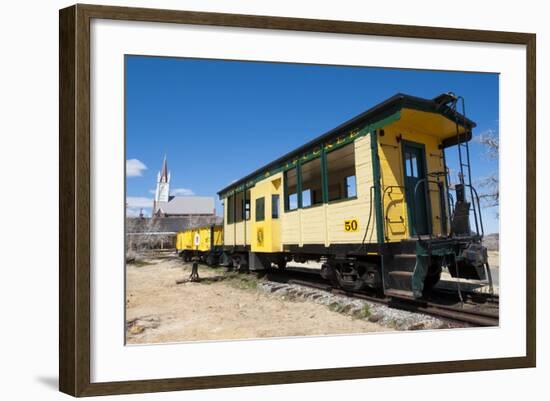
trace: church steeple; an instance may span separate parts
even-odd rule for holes
[[[155,196],[155,206],[159,202],[168,202],[169,198],[169,191],[170,173],[167,167],[167,159],[165,154],[163,161],[161,170],[157,176],[157,184]]]
[[[160,175],[160,181],[164,182],[168,182],[168,176],[167,161],[166,156],[165,154],[164,158]]]

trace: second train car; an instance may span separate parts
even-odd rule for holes
[[[223,250],[223,225],[206,225],[208,226],[192,227],[183,231],[178,232],[176,238],[176,249],[179,255],[186,261],[191,261],[193,257],[198,257],[200,260],[209,265],[217,265]]]

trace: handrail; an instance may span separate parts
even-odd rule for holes
[[[452,195],[450,191],[453,189],[449,188],[448,191],[449,203],[450,205],[449,216],[452,216],[454,213],[454,205],[455,201],[453,196]]]
[[[476,221],[476,231],[477,236],[484,237],[484,229],[482,217],[481,213],[480,200],[478,193],[476,189],[473,185],[468,184],[464,184],[465,187],[469,187],[471,189],[471,193],[475,195],[475,199],[472,199],[472,210],[476,209],[477,211],[473,216]],[[455,191],[456,193],[456,188],[449,188],[448,196],[452,199],[452,204],[454,204],[454,199],[450,191]],[[450,215],[452,217],[454,214],[454,207]],[[481,228],[481,234],[480,236],[479,227]],[[475,208],[477,204],[477,209]],[[475,205],[474,203],[475,200]],[[479,222],[479,226],[478,225]]]
[[[385,211],[384,202],[387,191],[390,189],[390,194],[392,193],[394,188],[399,188],[403,190],[402,195],[406,202],[405,195],[405,191],[404,193],[405,188],[404,186],[396,185],[391,185],[389,186],[385,186],[382,196],[382,201],[381,199],[382,205],[383,219],[384,227],[383,225],[384,231],[384,238],[388,240],[387,227],[387,223],[386,225],[387,217]]]
[[[391,185],[384,187],[381,200],[382,206],[384,237],[388,239],[388,218],[385,207],[385,199],[386,195],[391,195],[394,189],[398,188],[402,190],[401,194],[406,203],[406,187],[401,185]],[[423,189],[427,192],[425,197],[426,203],[426,210],[430,212],[430,202],[428,189],[430,184],[436,184],[438,193],[445,189],[441,186],[443,182],[423,178],[416,183],[413,194],[411,207],[414,211],[416,207],[416,201],[420,184],[425,183],[429,184]],[[440,196],[440,210],[442,215],[440,216],[441,224],[441,233],[444,235],[450,235],[452,232],[449,225],[445,230],[444,218],[451,220],[454,213],[454,198],[451,193],[452,190],[457,191],[453,188],[449,188],[447,194],[450,198],[453,210],[448,210],[448,214],[441,211],[446,207]],[[480,199],[477,191],[474,185],[464,184],[471,188],[472,192],[475,196],[473,208],[477,208],[478,213],[474,214],[476,223],[479,215],[479,226],[481,229],[481,237],[484,237],[484,228],[481,214]],[[417,237],[421,239],[418,228],[418,223],[414,215],[409,219],[409,223],[414,227]],[[429,233],[431,239],[433,235],[433,229]],[[480,236],[479,229],[475,233]]]
[[[481,228],[481,237],[484,237],[484,231],[483,222],[481,214],[480,201],[478,193],[474,186],[469,184],[465,184],[465,186],[468,186],[472,190],[475,195],[476,198],[477,208],[479,212],[478,214],[475,214],[476,224],[477,222],[477,215],[479,215],[479,224]],[[479,230],[477,230],[477,234],[479,237]],[[475,204],[474,206],[474,211],[475,209]],[[473,203],[473,198],[472,201]],[[476,226],[477,228],[477,223]]]

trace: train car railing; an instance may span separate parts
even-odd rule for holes
[[[481,215],[480,198],[476,189],[473,185],[469,184],[464,185],[469,187],[471,192],[475,197],[475,204],[474,199],[470,199],[473,206],[474,207],[470,209],[474,211],[474,216],[476,223],[476,231],[477,235],[483,237],[484,235],[484,231],[483,220]],[[477,203],[477,209],[475,208]]]
[[[418,189],[421,184],[425,183],[428,185],[423,185],[426,195],[425,197],[427,210],[429,210],[431,204],[429,200],[429,184],[436,184],[438,188],[441,214],[440,218],[441,222],[441,231],[442,235],[452,235],[452,229],[446,227],[447,215],[444,211],[446,209],[444,193],[445,189],[443,184],[441,181],[429,180],[425,178],[420,180],[415,185],[412,208],[416,207],[415,203],[417,198]],[[483,221],[481,213],[480,200],[477,190],[473,185],[467,184],[463,185],[469,187],[471,195],[469,211],[473,212],[471,216],[469,213],[468,219],[474,218],[475,233],[479,237],[484,237],[484,230]],[[422,238],[418,232],[418,226],[415,220],[413,223],[418,239]],[[455,201],[451,194],[451,190],[457,191],[453,188],[449,188],[446,195]],[[451,223],[454,213],[454,207],[449,216]],[[431,239],[433,235],[433,230],[430,230],[429,235]]]
[[[423,178],[416,183],[410,206],[412,210],[416,210],[416,201],[418,197],[420,186],[425,192],[426,210],[432,213],[430,192],[435,190],[438,194],[438,199],[440,214],[440,236],[449,237],[453,235],[451,226],[455,210],[454,206],[455,202],[455,198],[452,194],[452,190],[456,192],[455,188],[447,188],[442,181]],[[388,241],[390,225],[396,223],[404,223],[404,213],[408,213],[407,208],[407,199],[405,186],[399,185],[390,185],[383,188],[381,201],[383,213],[383,219],[384,223],[383,228],[384,238]],[[479,237],[484,237],[484,228],[481,214],[480,199],[477,191],[475,187],[466,184],[469,188],[473,197],[470,201],[469,214],[469,219],[475,228],[475,234]],[[386,199],[396,193],[401,197],[400,201],[404,202],[404,210],[399,221],[392,221],[389,216],[388,207],[386,207]],[[409,225],[409,231],[411,233],[410,227],[414,227],[414,231],[417,238],[421,239],[424,234],[420,234],[419,223],[414,216],[410,216],[407,220]],[[428,234],[431,240],[434,236],[434,231],[431,225]]]
[[[405,214],[406,212],[406,202],[405,187],[398,185],[392,185],[388,186],[385,186],[382,196],[382,206],[384,222],[384,239],[389,240],[388,229],[389,224],[393,224],[388,215],[385,205],[385,201],[386,195],[391,196],[394,189],[400,189],[401,191],[400,195],[403,202],[405,206]],[[403,214],[400,220],[396,223],[404,223]]]

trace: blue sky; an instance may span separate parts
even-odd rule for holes
[[[217,214],[223,210],[215,192],[241,177],[399,92],[421,97],[432,98],[443,92],[451,91],[465,97],[468,117],[478,124],[473,135],[491,132],[498,135],[498,74],[309,65],[132,56],[126,56],[126,126],[127,200],[130,214],[137,213],[142,206],[146,214],[150,213],[157,174],[166,153],[171,176],[171,195],[216,196]],[[473,140],[470,147],[473,175],[482,178],[498,171],[498,161],[487,156],[485,148]],[[497,208],[488,208],[483,211],[486,232],[498,232]],[[448,163],[451,168],[457,168],[454,153],[451,149],[448,153]]]

